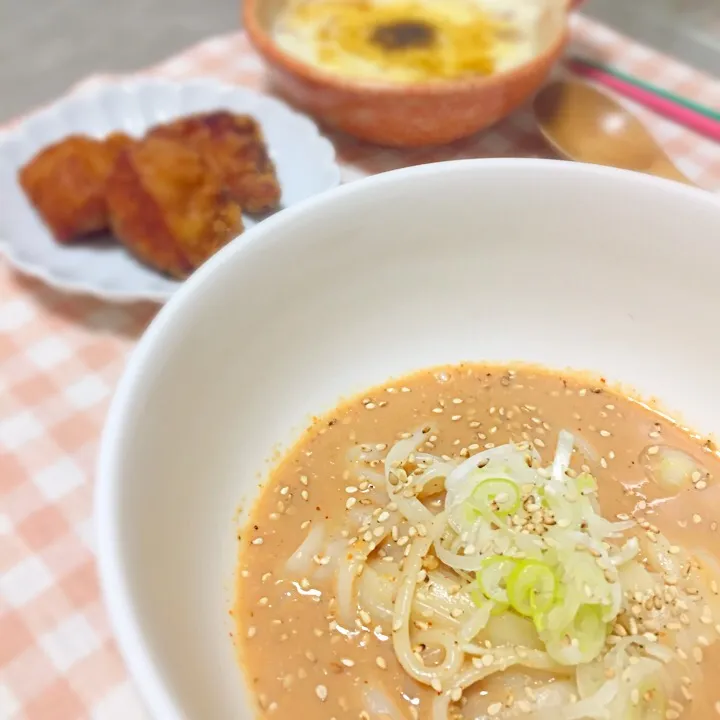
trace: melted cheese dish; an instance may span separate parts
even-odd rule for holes
[[[397,82],[419,82],[491,75],[521,65],[543,50],[544,40],[541,26],[547,23],[549,14],[562,12],[560,3],[534,0],[291,0],[280,15],[274,30],[275,39],[285,51],[304,61],[335,74],[357,79]]]

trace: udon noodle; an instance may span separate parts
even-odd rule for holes
[[[651,444],[638,453],[626,484],[615,483],[614,492],[624,499],[627,512],[605,512],[606,469],[619,453],[605,448],[627,419],[616,408],[624,403],[663,439],[653,415],[624,399],[605,394],[591,431],[568,412],[562,428],[553,429],[536,406],[523,404],[522,387],[564,384],[562,397],[585,398],[566,381],[539,374],[495,373],[500,397],[514,392],[516,402],[499,408],[485,391],[475,402],[459,392],[465,378],[492,378],[485,367],[423,375],[417,392],[433,382],[414,412],[397,415],[417,421],[429,399],[438,403],[420,424],[393,438],[359,437],[360,430],[377,430],[381,423],[355,428],[350,410],[340,414],[349,443],[333,443],[330,463],[319,451],[338,420],[316,429],[316,446],[299,447],[273,491],[268,525],[255,517],[241,571],[239,614],[247,659],[256,657],[259,632],[310,659],[311,670],[254,667],[262,711],[281,717],[295,715],[309,698],[317,702],[316,717],[390,718],[394,720],[525,717],[540,720],[665,720],[700,716],[711,706],[704,662],[716,644],[720,627],[719,567],[711,548],[687,546],[667,537],[660,524],[675,531],[705,522],[700,515],[672,520],[673,498],[708,489],[707,465],[718,461],[707,449],[702,460],[675,445]],[[324,493],[337,493],[343,504],[325,511],[314,486],[318,473],[326,472]],[[278,555],[284,522],[296,522],[301,541]],[[453,436],[460,421],[478,442],[442,445],[441,436]],[[365,398],[360,412],[383,411],[376,400]],[[293,622],[322,625],[313,628],[312,642]],[[276,542],[271,559],[261,553],[268,540]],[[683,432],[674,426],[663,432],[679,439]],[[502,433],[508,436],[502,443],[489,441]],[[294,488],[286,481],[289,474],[298,478]],[[513,415],[523,420],[513,433]]]

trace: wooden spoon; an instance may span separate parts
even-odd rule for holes
[[[546,140],[562,155],[572,160],[621,168],[649,174],[691,185],[696,185],[678,169],[641,122],[631,113],[609,96],[582,82],[563,80],[548,84],[535,98],[534,111],[540,129]]]

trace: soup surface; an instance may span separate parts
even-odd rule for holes
[[[714,445],[645,406],[582,377],[535,369],[463,365],[420,372],[351,400],[315,422],[273,472],[241,536],[236,616],[238,643],[247,678],[263,716],[290,720],[312,718],[549,718],[705,719],[718,716],[720,692],[711,672],[719,663],[720,608],[714,556],[718,551],[718,460]],[[450,499],[469,457],[479,480],[460,507],[473,530],[486,532],[483,547],[472,547],[465,532],[452,525]],[[495,461],[478,455],[506,447],[549,484],[542,490],[522,482],[514,488],[511,470],[489,472]],[[553,501],[551,482],[558,481],[595,499],[580,514],[575,535],[570,535],[575,516],[564,517]],[[581,577],[586,598],[578,600],[569,587]],[[607,523],[601,543],[593,539],[593,523]],[[423,524],[406,518],[413,508],[431,518]],[[507,528],[518,530],[514,540],[499,548]],[[594,558],[602,571],[596,579],[584,558]],[[541,548],[536,555],[522,544],[529,538]],[[558,616],[564,616],[562,632],[553,633]],[[562,446],[571,453],[563,467]]]

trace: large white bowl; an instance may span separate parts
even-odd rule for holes
[[[702,431],[720,430],[720,351],[715,323],[720,300],[720,204],[710,195],[677,184],[606,168],[533,160],[480,160],[418,167],[350,184],[284,212],[252,230],[204,266],[181,289],[149,329],[132,360],[115,399],[103,439],[97,505],[101,575],[113,625],[126,660],[154,716],[163,720],[241,720],[252,717],[228,632],[236,548],[236,508],[258,494],[258,481],[274,448],[296,438],[310,414],[332,408],[338,398],[412,369],[457,360],[520,360],[595,370],[660,398]]]

